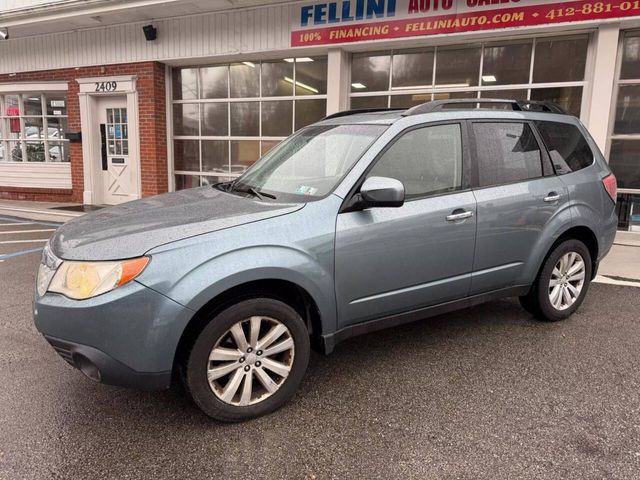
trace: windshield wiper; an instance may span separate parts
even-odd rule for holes
[[[235,191],[244,193],[248,193],[252,195],[257,197],[262,200],[265,198],[276,199],[276,196],[268,193],[259,191],[254,187],[248,185],[243,188],[238,188],[236,185],[232,186],[232,191]]]

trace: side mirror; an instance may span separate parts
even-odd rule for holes
[[[363,207],[400,207],[404,204],[405,198],[405,191],[403,183],[396,179],[384,177],[368,177],[361,187],[360,191]]]

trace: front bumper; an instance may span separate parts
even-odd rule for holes
[[[145,389],[160,389],[169,387],[176,349],[183,331],[194,312],[163,295],[136,282],[132,281],[120,288],[90,299],[77,301],[52,292],[36,299],[34,306],[34,321],[37,328],[64,359],[94,380],[109,384]]]
[[[167,388],[171,382],[171,371],[152,373],[143,373],[135,371],[122,363],[101,351],[92,347],[62,340],[45,335],[46,339],[60,356],[71,365],[79,370],[92,380],[102,383],[145,390],[159,390]]]

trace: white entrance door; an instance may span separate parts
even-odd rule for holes
[[[133,200],[138,198],[138,163],[134,152],[130,152],[129,120],[126,97],[106,97],[100,99],[98,103],[101,140],[102,180],[102,203],[113,205]]]

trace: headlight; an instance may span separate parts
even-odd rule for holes
[[[45,291],[60,293],[70,298],[79,300],[93,297],[105,293],[125,284],[139,275],[149,263],[149,257],[141,257],[135,259],[120,261],[91,262],[63,261],[57,270]],[[40,293],[40,274],[37,285]]]

